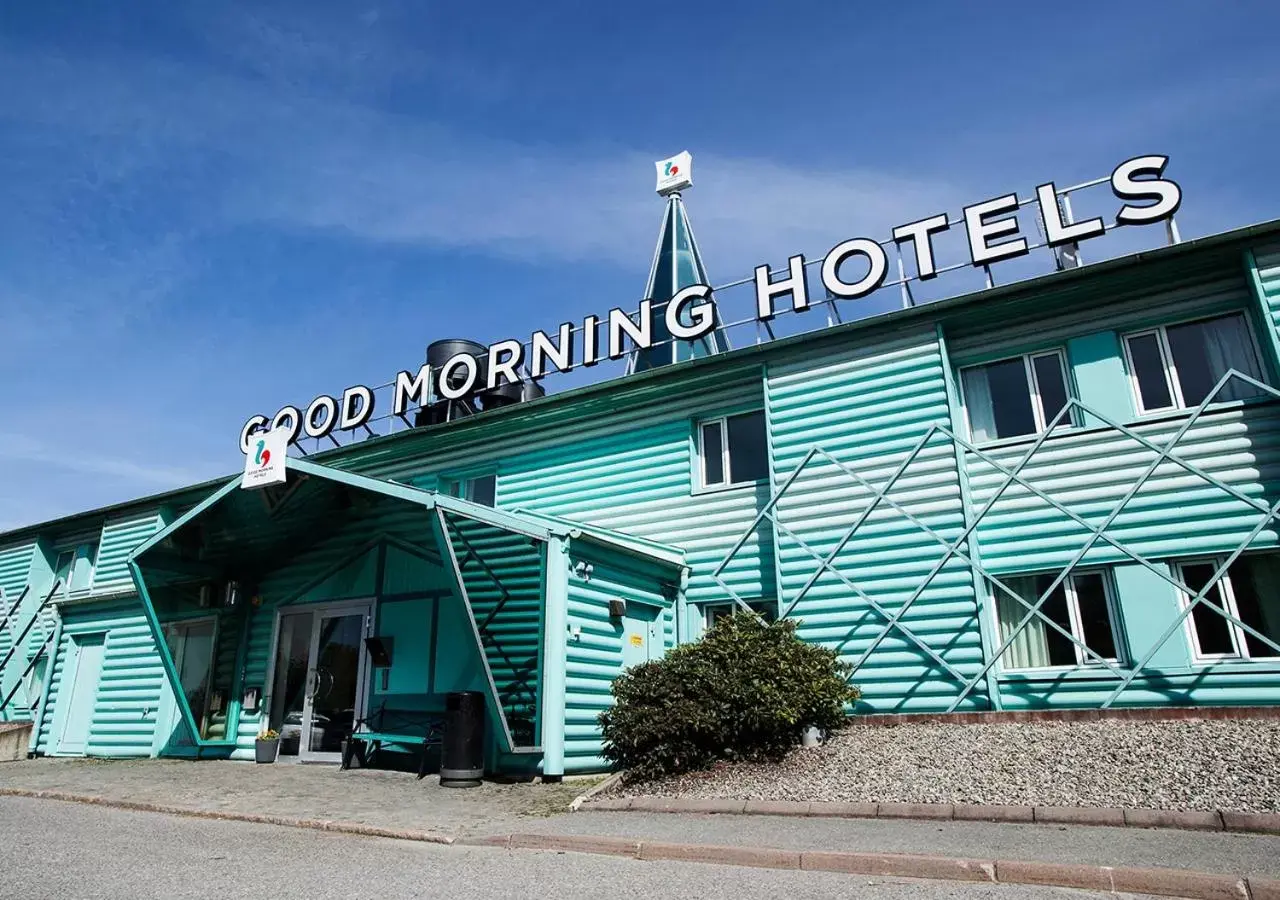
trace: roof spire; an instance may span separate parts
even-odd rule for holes
[[[712,355],[728,348],[728,342],[717,316],[715,329],[703,337],[685,341],[674,341],[665,323],[667,302],[682,289],[693,285],[710,283],[682,201],[681,189],[691,187],[691,156],[687,151],[657,163],[657,192],[668,201],[652,263],[645,295],[651,302],[653,347],[633,351],[628,357],[626,370],[629,374],[688,359]],[[692,318],[685,316],[684,320],[692,325]]]

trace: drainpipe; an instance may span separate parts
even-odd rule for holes
[[[552,534],[547,544],[542,685],[542,708],[541,712],[543,757],[542,774],[548,778],[560,778],[564,773],[567,646],[568,539]]]

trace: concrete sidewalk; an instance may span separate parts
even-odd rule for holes
[[[590,780],[560,784],[485,784],[475,789],[442,788],[434,775],[419,781],[412,773],[367,769],[339,770],[336,766],[287,764],[258,765],[238,762],[159,759],[115,760],[45,758],[0,764],[0,791],[44,792],[109,801],[201,813],[357,823],[387,830],[407,830],[453,836],[531,828],[529,821],[567,811],[572,800],[591,786]]]

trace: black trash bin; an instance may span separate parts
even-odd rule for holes
[[[446,695],[445,715],[440,775],[440,785],[450,787],[473,787],[480,786],[484,771],[485,696],[482,692],[454,692]]]

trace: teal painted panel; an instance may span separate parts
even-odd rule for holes
[[[1152,571],[1137,563],[1116,565],[1111,572],[1116,591],[1124,641],[1127,646],[1126,658],[1135,661],[1144,658],[1180,612],[1180,604],[1173,586]],[[1149,665],[1153,669],[1185,669],[1191,665],[1191,650],[1187,640],[1185,628],[1179,628],[1156,652]],[[1159,568],[1167,575],[1171,574],[1168,565],[1160,564]]]
[[[436,563],[394,546],[387,546],[385,557],[382,590],[383,594],[392,594],[414,592],[446,592],[450,590],[450,580],[443,567]]]
[[[815,461],[796,479],[777,505],[779,521],[795,534],[778,531],[781,606],[790,605],[850,528],[870,509],[854,537],[834,559],[834,567],[890,615],[903,611],[901,623],[966,679],[980,668],[983,656],[970,568],[954,556],[920,592],[927,575],[944,558],[944,545],[883,501],[872,506],[875,494],[833,463]],[[871,347],[852,346],[770,368],[768,387],[775,484],[789,477],[810,449],[821,448],[880,491],[933,424],[946,424],[949,413],[941,352],[934,331],[922,332]],[[880,712],[918,712],[946,710],[963,685],[896,629],[888,633],[852,678],[864,693],[859,709]],[[802,638],[835,648],[846,662],[856,662],[885,631],[885,618],[838,577],[824,572],[794,609]],[[887,495],[949,542],[958,537],[965,525],[954,448],[949,440],[937,435],[906,468]],[[973,691],[960,708],[986,708],[985,696]]]
[[[159,530],[162,524],[159,509],[107,521],[103,528],[92,573],[92,590],[96,592],[118,589],[131,590],[132,581],[126,562],[130,553]]]
[[[391,640],[391,666],[384,672],[375,669],[374,689],[383,694],[423,694],[435,692],[431,679],[436,636],[433,630],[434,605],[439,601],[425,599],[403,600],[380,603],[377,615],[377,635]]]
[[[1175,462],[1162,463],[1105,533],[1148,559],[1234,550],[1263,515],[1199,476],[1191,474]],[[1021,477],[1088,522],[1099,526],[1158,455],[1131,438],[1109,428],[1054,433],[1022,470]],[[1228,407],[1204,414],[1178,444],[1176,457],[1191,463],[1257,501],[1271,504],[1280,498],[1280,402]],[[984,565],[996,573],[1061,569],[1084,545],[1090,532],[1020,484],[1011,485],[982,519],[977,533]],[[989,463],[969,453],[968,470],[975,508],[982,509],[1007,477]],[[1136,433],[1162,447],[1187,419],[1183,413],[1135,426]],[[1027,453],[1027,441],[983,451],[1009,470]],[[1087,565],[1125,560],[1124,555],[1100,539],[1084,558]],[[1277,524],[1272,522],[1253,541],[1255,548],[1277,545]]]
[[[69,671],[69,682],[64,701],[66,708],[55,752],[63,755],[82,755],[86,753],[93,723],[97,695],[105,648],[105,635],[100,633],[72,637],[73,654]]]
[[[646,658],[659,656],[675,643],[673,611],[659,583],[597,550],[588,552],[579,544],[570,546],[568,617],[569,637],[566,648],[565,772],[605,771],[609,764],[600,755],[603,746],[597,716],[612,705],[611,684],[638,651],[629,643],[626,621],[608,616],[609,599],[621,598],[627,602],[629,616],[657,617],[664,645],[655,653],[646,629],[644,653]],[[592,566],[588,574],[576,568],[579,562]]]
[[[1119,332],[1109,331],[1085,335],[1066,340],[1067,357],[1076,390],[1075,396],[1086,406],[1115,421],[1127,421],[1136,414],[1135,404],[1129,391]],[[1091,415],[1085,415],[1082,424],[1088,426],[1102,425],[1102,421]],[[1055,416],[1059,410],[1045,410],[1046,420]]]
[[[342,598],[355,598],[372,597],[377,591],[377,575],[378,553],[376,548],[370,548],[367,552],[351,561],[297,598],[297,602],[312,602]]]

